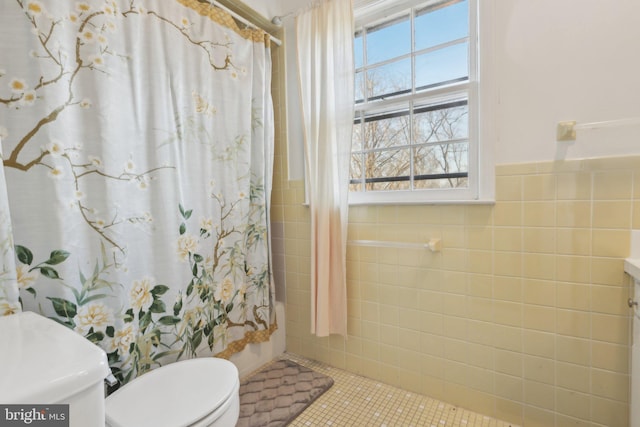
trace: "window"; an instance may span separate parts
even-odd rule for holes
[[[386,0],[373,3],[386,17],[356,5],[355,64],[355,112],[351,159],[350,199],[352,203],[419,202],[478,199],[478,126],[476,53],[477,49],[475,0],[429,0],[398,10],[399,2]],[[397,5],[390,13],[391,5]]]

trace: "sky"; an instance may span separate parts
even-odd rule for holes
[[[415,51],[432,48],[441,44],[468,36],[468,1],[464,0],[447,7],[423,14],[416,13],[415,24]],[[468,43],[465,42],[416,55],[415,61],[416,71],[416,87],[467,76],[468,72]],[[410,53],[411,49],[411,25],[408,18],[384,27],[367,29],[367,63],[371,65]],[[392,84],[403,89],[411,89],[411,62],[409,58],[375,68],[376,78],[391,80]],[[364,60],[363,37],[355,37],[355,68],[363,67]]]

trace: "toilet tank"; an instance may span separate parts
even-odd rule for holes
[[[0,340],[2,344],[0,348],[0,405],[36,405],[69,404],[69,427],[104,427],[105,422],[104,405],[104,380],[110,373],[105,352],[80,335],[61,324],[32,312],[24,312],[0,318]],[[25,412],[31,409],[25,407]]]

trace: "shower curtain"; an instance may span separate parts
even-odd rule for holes
[[[268,245],[268,219],[273,151],[273,115],[270,94],[270,51],[263,31],[238,28],[234,20],[221,10],[195,0],[89,0],[79,1],[37,0],[7,0],[0,3],[0,132],[4,167],[0,179],[0,314],[8,315],[21,310],[35,311],[73,329],[106,351],[113,373],[124,383],[149,370],[183,358],[214,355],[228,357],[249,342],[266,341],[276,327]]]

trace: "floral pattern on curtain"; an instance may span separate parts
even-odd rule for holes
[[[9,211],[4,170],[0,167],[0,208],[0,244],[0,315],[10,315],[21,311],[21,307],[19,303],[19,294],[16,274],[15,255],[13,241],[13,237]],[[2,160],[1,139],[0,137],[0,160]]]
[[[194,0],[120,0],[109,1],[5,0],[0,5],[0,123],[5,179],[0,174],[0,247],[3,265],[0,270],[0,315],[20,311],[15,288],[23,310],[36,311],[73,329],[106,351],[113,373],[124,383],[151,369],[184,358],[215,355],[226,357],[242,349],[247,342],[266,341],[276,327],[268,245],[268,216],[273,148],[273,117],[270,94],[270,53],[262,31],[240,30],[225,12]]]

